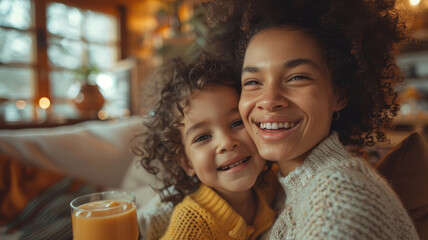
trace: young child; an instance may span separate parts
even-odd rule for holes
[[[156,84],[160,85],[158,98],[144,124],[147,128],[141,147],[142,165],[151,173],[163,180],[164,186],[160,191],[162,201],[171,201],[175,206],[168,228],[161,239],[255,239],[272,226],[275,216],[274,211],[270,208],[277,185],[264,183],[264,177],[270,177],[269,182],[275,182],[276,175],[259,155],[254,144],[245,130],[238,110],[239,90],[239,76],[230,68],[227,62],[204,54],[191,64],[186,64],[183,60],[175,59],[172,77],[158,80]],[[256,184],[259,174],[261,180]]]

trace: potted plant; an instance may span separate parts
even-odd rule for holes
[[[88,63],[81,65],[83,66],[74,70],[76,80],[81,82],[80,90],[77,96],[74,98],[72,100],[76,107],[79,111],[82,117],[87,118],[96,118],[98,111],[104,106],[105,100],[95,80],[97,74],[100,72],[97,66],[89,61],[85,61]]]

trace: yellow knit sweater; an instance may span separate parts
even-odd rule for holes
[[[243,218],[231,208],[229,204],[213,190],[205,185],[201,184],[200,188],[195,192],[185,197],[182,202],[175,207],[167,230],[161,239],[164,240],[174,239],[179,240],[205,240],[209,239],[228,240],[234,240],[255,239],[272,226],[275,218],[275,213],[269,206],[277,188],[276,183],[262,188],[255,187],[257,198],[257,208],[255,218],[252,226],[248,226]]]

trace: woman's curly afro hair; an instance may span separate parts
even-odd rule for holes
[[[383,130],[391,127],[392,121],[397,114],[399,106],[396,102],[397,93],[393,90],[396,83],[402,81],[403,77],[393,58],[398,44],[408,39],[405,24],[401,21],[400,12],[396,9],[394,0],[240,0],[213,0],[207,3],[209,21],[220,30],[211,35],[211,47],[231,52],[237,64],[236,68],[241,69],[246,47],[253,36],[263,29],[274,27],[291,27],[304,31],[318,42],[331,72],[333,83],[336,89],[341,89],[349,100],[348,104],[340,113],[340,118],[332,123],[331,130],[337,131],[343,144],[350,144],[358,146],[372,145],[377,141],[382,142],[387,140]]]

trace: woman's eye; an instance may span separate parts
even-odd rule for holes
[[[289,81],[302,80],[311,80],[311,78],[307,76],[303,75],[294,75],[296,76],[292,76],[289,80]]]
[[[197,137],[193,140],[193,143],[200,142],[208,139],[212,136],[208,135],[201,135]]]
[[[234,121],[231,126],[231,128],[235,128],[239,126],[243,125],[243,121],[241,120],[236,120],[238,121]]]

